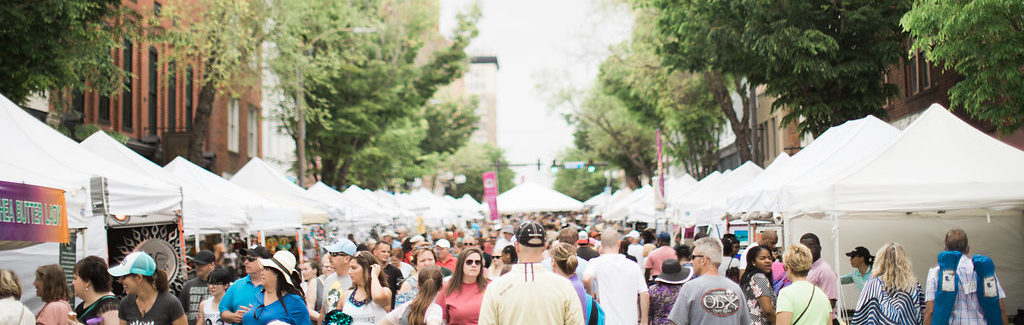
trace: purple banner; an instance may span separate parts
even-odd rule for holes
[[[69,243],[69,238],[65,200],[63,190],[17,183],[0,181],[0,240]]]

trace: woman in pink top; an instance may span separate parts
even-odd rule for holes
[[[33,283],[36,289],[37,294],[45,304],[38,314],[36,320],[36,324],[49,325],[63,325],[68,323],[68,314],[73,310],[68,302],[71,297],[71,292],[64,275],[63,269],[57,264],[40,266],[35,272],[35,279]]]
[[[483,261],[481,249],[475,248],[469,248],[463,250],[459,257],[455,270],[442,291],[438,295],[436,303],[442,307],[445,324],[452,325],[461,325],[465,324],[476,325],[478,321],[482,300],[488,281],[483,271]]]

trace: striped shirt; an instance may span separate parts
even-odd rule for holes
[[[908,324],[919,324],[923,323],[924,301],[924,296],[919,284],[909,292],[894,290],[887,290],[879,278],[872,278],[865,283],[858,302],[851,324],[892,324],[897,325]]]

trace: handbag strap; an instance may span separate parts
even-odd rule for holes
[[[804,309],[798,317],[792,323],[793,325],[797,324],[801,318],[805,315],[807,310],[808,310],[810,305],[813,300],[814,295],[816,292],[815,287],[812,286],[811,291],[812,289],[812,294],[809,299],[807,304],[806,304]]]

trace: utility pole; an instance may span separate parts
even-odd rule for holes
[[[298,122],[297,149],[296,147],[297,157],[297,182],[300,187],[305,187],[304,181],[306,174],[306,169],[307,165],[305,155],[305,122],[303,105],[304,99],[304,80],[302,70],[298,64],[296,64],[296,76],[298,79],[298,88],[296,98],[296,103],[297,111],[296,115]],[[305,49],[303,49],[303,54],[305,54]]]

